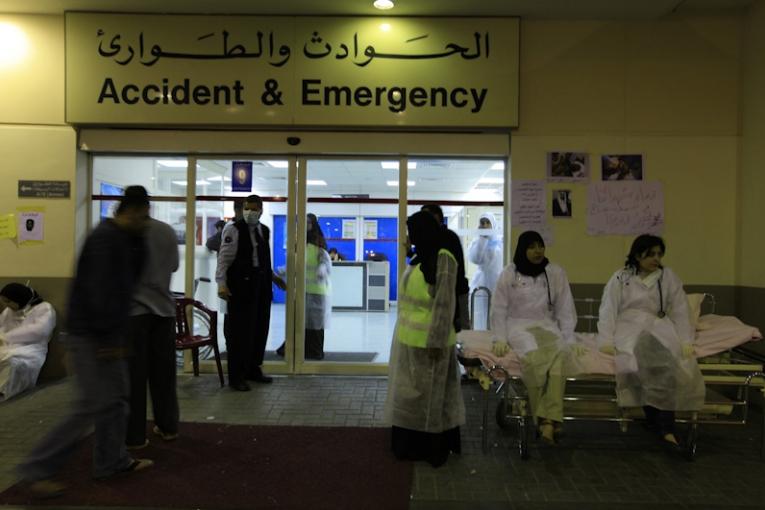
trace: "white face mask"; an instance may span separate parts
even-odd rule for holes
[[[243,210],[243,217],[245,221],[248,225],[257,225],[262,214],[262,211],[248,210]]]

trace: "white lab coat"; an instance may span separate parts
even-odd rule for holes
[[[506,340],[520,358],[538,348],[537,341],[530,329],[541,328],[555,335],[559,349],[564,349],[575,343],[574,330],[576,326],[577,318],[573,299],[565,271],[558,265],[550,263],[546,266],[547,280],[544,273],[534,278],[517,272],[512,262],[502,271],[492,299],[491,314],[492,336],[499,341]],[[553,306],[551,311],[548,305],[548,278],[550,287],[550,297]]]
[[[52,306],[45,301],[34,306],[24,308],[19,314],[7,307],[0,315],[0,401],[10,398],[34,386],[47,354],[47,345],[56,322],[56,315]]]
[[[489,220],[492,226],[492,230],[487,230],[491,235],[481,235],[472,241],[468,250],[468,260],[479,267],[472,277],[470,284],[471,298],[473,300],[472,315],[473,322],[472,327],[476,330],[486,330],[489,324],[488,319],[489,298],[485,292],[479,292],[472,298],[473,292],[480,287],[486,287],[493,294],[503,266],[502,244],[493,233],[497,227],[496,220],[493,214],[485,213],[480,216]]]
[[[631,269],[621,269],[614,274],[605,287],[599,312],[597,345],[613,345],[616,351],[615,364],[618,403],[623,407],[651,406],[664,410],[689,411],[700,409],[703,405],[705,392],[703,380],[695,358],[683,359],[682,344],[694,342],[694,332],[691,326],[686,296],[680,280],[672,270],[665,267],[642,279]],[[659,317],[660,305],[659,284],[663,301],[664,317]]]

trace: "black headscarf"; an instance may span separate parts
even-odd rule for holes
[[[527,276],[535,277],[544,272],[545,268],[549,263],[549,260],[545,257],[540,264],[534,264],[529,261],[526,255],[527,250],[533,243],[537,242],[544,246],[544,241],[541,235],[535,231],[526,231],[520,235],[517,243],[513,259],[516,270],[520,273]]]
[[[410,261],[411,266],[419,264],[420,268],[424,275],[425,280],[428,284],[435,285],[436,281],[436,275],[438,252],[445,244],[442,230],[438,224],[437,220],[430,214],[424,211],[420,211],[410,216],[407,220],[407,225],[410,242],[415,246],[415,255]]]
[[[307,220],[311,227],[310,231],[307,228],[307,242],[315,245],[323,249],[327,249],[327,243],[319,224],[317,217],[312,213],[307,213]]]
[[[19,283],[9,283],[0,290],[0,295],[19,305],[19,310],[29,305],[33,306],[43,301],[42,297],[32,288]]]

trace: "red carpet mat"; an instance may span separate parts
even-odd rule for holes
[[[91,442],[86,440],[60,479],[69,486],[64,495],[55,499],[34,501],[22,487],[15,486],[0,494],[0,504],[61,506],[193,508],[219,510],[283,508],[318,509],[408,509],[413,468],[411,463],[396,460],[390,450],[390,428],[252,426],[181,423],[179,440],[166,443],[151,434],[149,447],[135,452],[135,456],[153,459],[156,465],[146,470],[99,482],[91,478]]]

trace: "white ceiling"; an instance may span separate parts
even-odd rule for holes
[[[157,13],[185,13],[291,15],[359,16],[364,15],[419,16],[516,16],[529,19],[593,19],[638,20],[659,19],[675,13],[690,13],[702,11],[718,11],[745,8],[756,0],[395,0],[395,8],[388,11],[380,11],[372,7],[372,0],[283,0],[279,1],[245,0],[0,0],[0,13],[21,13],[60,14],[68,10],[114,12]]]

